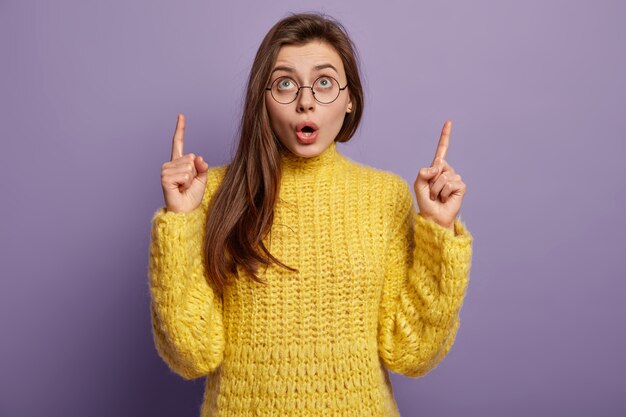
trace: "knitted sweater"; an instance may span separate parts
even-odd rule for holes
[[[335,142],[316,157],[304,158],[288,152],[281,155],[283,171],[272,230],[264,242],[272,254],[300,272],[293,272],[274,265],[258,269],[268,286],[255,282],[238,267],[240,277],[225,287],[224,296],[219,298],[208,283],[202,252],[207,206],[225,173],[226,165],[210,168],[203,203],[191,213],[174,213],[161,208],[153,215],[148,274],[151,298],[152,329],[157,352],[171,370],[186,379],[206,377],[201,416],[399,416],[387,370],[410,377],[422,376],[434,368],[448,354],[459,328],[459,314],[468,284],[473,240],[460,218],[455,220],[454,232],[416,213],[412,190],[401,176],[357,163],[340,153]]]

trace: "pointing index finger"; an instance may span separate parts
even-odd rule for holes
[[[172,142],[171,160],[177,159],[183,156],[184,140],[184,136],[185,120],[183,115],[179,113],[175,131]]]
[[[436,152],[433,162],[439,158],[444,160],[449,146],[450,135],[451,131],[452,121],[448,119],[444,124]]]

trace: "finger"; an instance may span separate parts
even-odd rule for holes
[[[449,146],[450,135],[451,131],[452,121],[448,119],[444,124],[435,155],[435,157],[433,160],[433,164],[439,159],[444,160]]]
[[[199,156],[194,160],[196,170],[199,172],[203,172],[207,170],[208,168],[208,163],[201,157],[203,156]]]
[[[465,186],[465,184],[461,181],[456,181],[448,183],[449,185],[445,186],[442,191],[440,195],[440,198],[443,203],[446,203],[450,197],[454,195],[459,193]]]
[[[175,132],[173,137],[172,146],[171,160],[174,160],[183,156],[184,140],[184,136],[185,120],[183,115],[179,113],[176,126]]]
[[[193,165],[196,158],[196,156],[194,153],[190,153],[171,161],[170,161],[165,164],[169,168],[175,168],[181,166],[189,165]]]
[[[463,184],[460,178],[460,176],[455,176],[450,180],[446,182],[439,193],[440,197],[446,197],[446,198],[450,195],[452,191],[451,190],[458,188],[459,184]]]
[[[436,167],[425,167],[420,169],[418,174],[418,178],[421,178],[427,181],[432,180],[438,173],[438,168]]]
[[[446,173],[442,173],[436,181],[431,185],[430,186],[430,196],[431,200],[435,200],[438,196],[446,184],[450,182],[450,176]]]
[[[192,175],[188,172],[181,172],[171,175],[170,174],[165,182],[168,189],[178,189],[181,187],[186,190],[193,180]]]
[[[434,162],[434,166],[438,168],[439,170],[438,175],[437,175],[430,180],[430,185],[434,184],[438,179],[441,174],[446,173],[451,177],[455,175],[456,175],[456,173],[453,167],[445,160],[438,159]]]
[[[196,173],[196,169],[193,165],[185,164],[183,165],[182,165],[166,169],[163,173],[165,175],[173,175],[179,173],[189,173],[193,175],[195,177]]]

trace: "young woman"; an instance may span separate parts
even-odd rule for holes
[[[171,161],[163,163],[161,179],[166,204],[152,218],[149,276],[153,335],[158,353],[172,370],[186,379],[207,377],[201,416],[398,416],[388,370],[414,378],[428,373],[447,355],[459,327],[459,314],[469,280],[473,238],[457,216],[466,186],[445,159],[452,124],[446,121],[431,168],[421,168],[413,186],[419,208],[416,212],[409,184],[398,175],[356,163],[340,153],[337,144],[353,137],[362,115],[364,102],[355,48],[340,22],[318,14],[294,14],[276,23],[262,41],[251,69],[236,154],[231,163],[210,168],[200,156],[183,152],[185,118],[180,114],[173,139]]]

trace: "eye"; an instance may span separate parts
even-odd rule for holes
[[[334,80],[330,77],[323,76],[318,79],[315,86],[321,89],[332,89],[334,82]]]
[[[277,88],[280,90],[290,90],[294,88],[295,86],[295,82],[289,78],[282,78],[278,80],[277,84]]]

